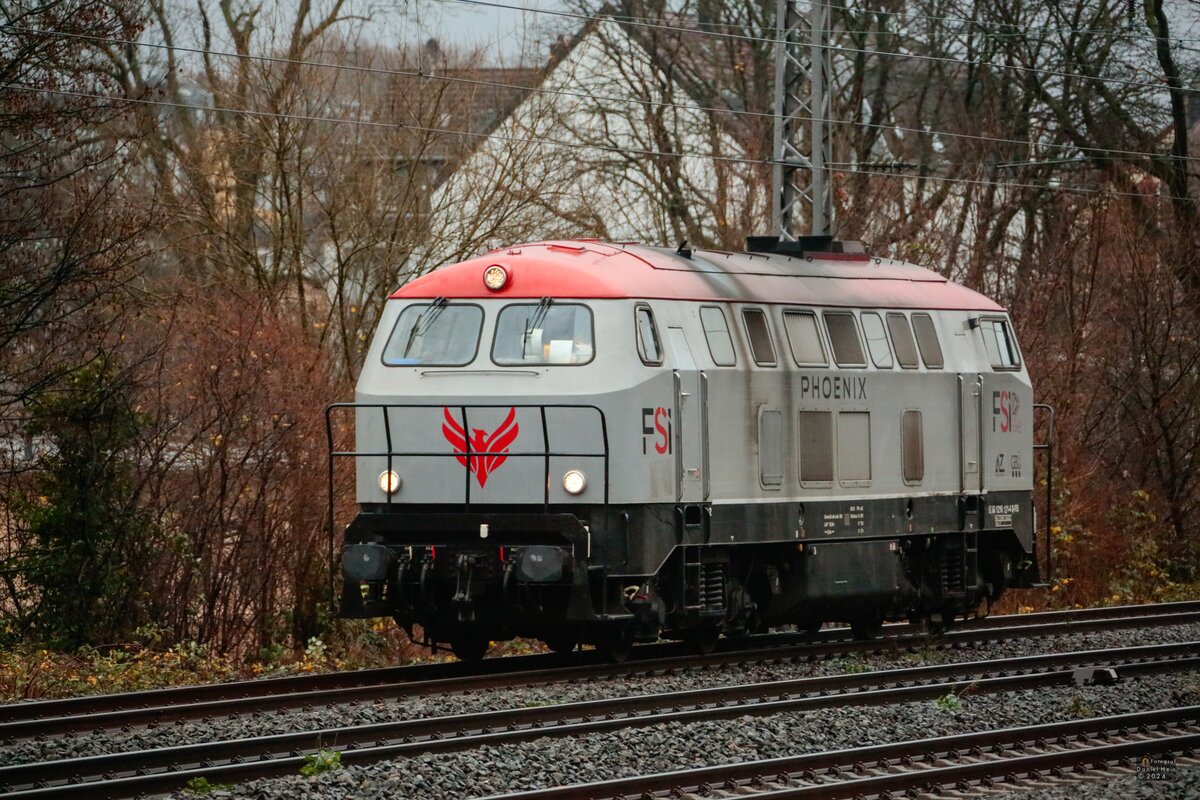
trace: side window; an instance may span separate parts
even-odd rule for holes
[[[713,306],[705,306],[700,309],[700,318],[711,357],[715,365],[722,366],[736,366],[736,356],[726,318],[721,308]]]
[[[742,313],[754,360],[761,366],[775,366],[777,362],[766,315],[762,309],[754,308],[745,308]]]
[[[922,360],[928,369],[942,369],[944,362],[940,345],[932,319],[928,314],[912,314],[912,322]]]
[[[923,440],[922,417],[920,410],[904,410],[902,417],[902,470],[904,482],[908,484],[917,484],[923,480]]]
[[[826,311],[823,315],[830,340],[835,362],[840,366],[863,367],[867,365],[853,314],[849,312],[836,312]]]
[[[828,486],[832,484],[833,474],[832,411],[799,411],[799,438],[800,480],[801,486]]]
[[[906,316],[902,313],[888,313],[887,318],[887,324],[895,350],[896,358],[901,367],[907,369],[913,369],[918,367],[918,355],[912,333]]]
[[[893,365],[893,359],[886,332],[882,320],[878,314],[873,312],[866,312],[861,315],[863,329],[872,361],[877,368],[886,369],[891,369]]]
[[[766,407],[759,407],[759,453],[760,481],[763,488],[779,490],[783,482],[783,424],[782,413],[777,409]]]
[[[662,364],[662,354],[660,342],[652,311],[648,306],[638,305],[635,310],[638,351],[642,361],[647,365],[657,366]]]
[[[863,485],[869,483],[871,478],[870,431],[870,412],[838,412],[838,470],[840,482],[844,485]]]
[[[979,322],[991,366],[996,369],[1017,369],[1020,365],[1020,358],[1016,348],[1015,340],[1008,325],[1007,321],[1000,319],[984,319]]]
[[[819,332],[815,313],[807,311],[784,311],[785,330],[793,357],[798,366],[826,366],[828,361]]]

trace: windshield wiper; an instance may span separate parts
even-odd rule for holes
[[[427,309],[419,316],[414,324],[407,341],[402,357],[407,358],[416,340],[425,334],[447,306],[447,298],[442,296],[434,299]]]
[[[548,297],[544,297],[539,300],[538,305],[527,321],[522,340],[522,353],[525,352],[529,338],[534,330],[538,328],[543,322],[553,302],[552,298]]]

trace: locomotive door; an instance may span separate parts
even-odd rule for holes
[[[982,412],[983,380],[981,375],[961,374],[957,376],[958,386],[959,462],[960,491],[964,493],[978,493],[983,491],[982,436]]]
[[[697,367],[682,328],[669,327],[669,334],[675,365],[674,375],[675,393],[675,437],[677,501],[685,503],[704,503],[707,478],[704,467],[706,462],[707,433],[704,377]]]

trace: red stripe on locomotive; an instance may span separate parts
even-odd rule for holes
[[[917,265],[849,254],[816,254],[810,259],[697,250],[698,261],[675,256],[669,252],[640,247],[634,249],[593,242],[544,242],[508,248],[435,270],[392,293],[392,299],[438,298],[513,298],[654,299],[708,302],[771,303],[830,306],[1002,312],[1003,308],[986,297]],[[504,266],[512,276],[503,290],[491,291],[483,283],[483,271],[494,263]]]

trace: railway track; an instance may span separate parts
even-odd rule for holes
[[[1186,707],[902,742],[761,761],[736,763],[697,769],[494,796],[491,800],[606,800],[621,798],[755,797],[834,800],[838,798],[909,796],[908,792],[938,794],[949,791],[965,793],[1000,785],[1063,779],[1113,767],[1131,769],[1142,758],[1180,759],[1196,765],[1200,744],[1200,706]]]
[[[455,692],[621,677],[641,677],[705,667],[787,660],[814,660],[860,653],[897,653],[924,648],[960,648],[971,643],[1016,638],[1033,638],[1126,628],[1187,624],[1200,621],[1200,603],[1192,602],[993,617],[977,620],[936,639],[913,634],[908,626],[894,626],[898,632],[869,642],[851,641],[831,634],[830,640],[811,643],[796,635],[772,635],[750,638],[751,645],[734,639],[729,646],[742,646],[703,656],[682,653],[683,646],[671,644],[634,648],[639,657],[631,663],[614,665],[587,658],[572,660],[555,655],[515,657],[485,661],[481,670],[470,671],[467,664],[449,663],[274,679],[13,704],[0,707],[0,742],[102,730],[120,729],[248,714]]]
[[[1078,682],[1082,666],[1115,678],[1200,668],[1200,641],[899,669],[629,697],[313,731],[0,767],[0,785],[10,798],[90,798],[125,797],[177,789],[194,777],[222,783],[297,773],[307,756],[322,750],[339,750],[343,764],[359,764],[429,752],[441,752],[554,736],[567,736],[659,724],[811,710],[836,706],[897,703],[968,694],[1027,690]]]

